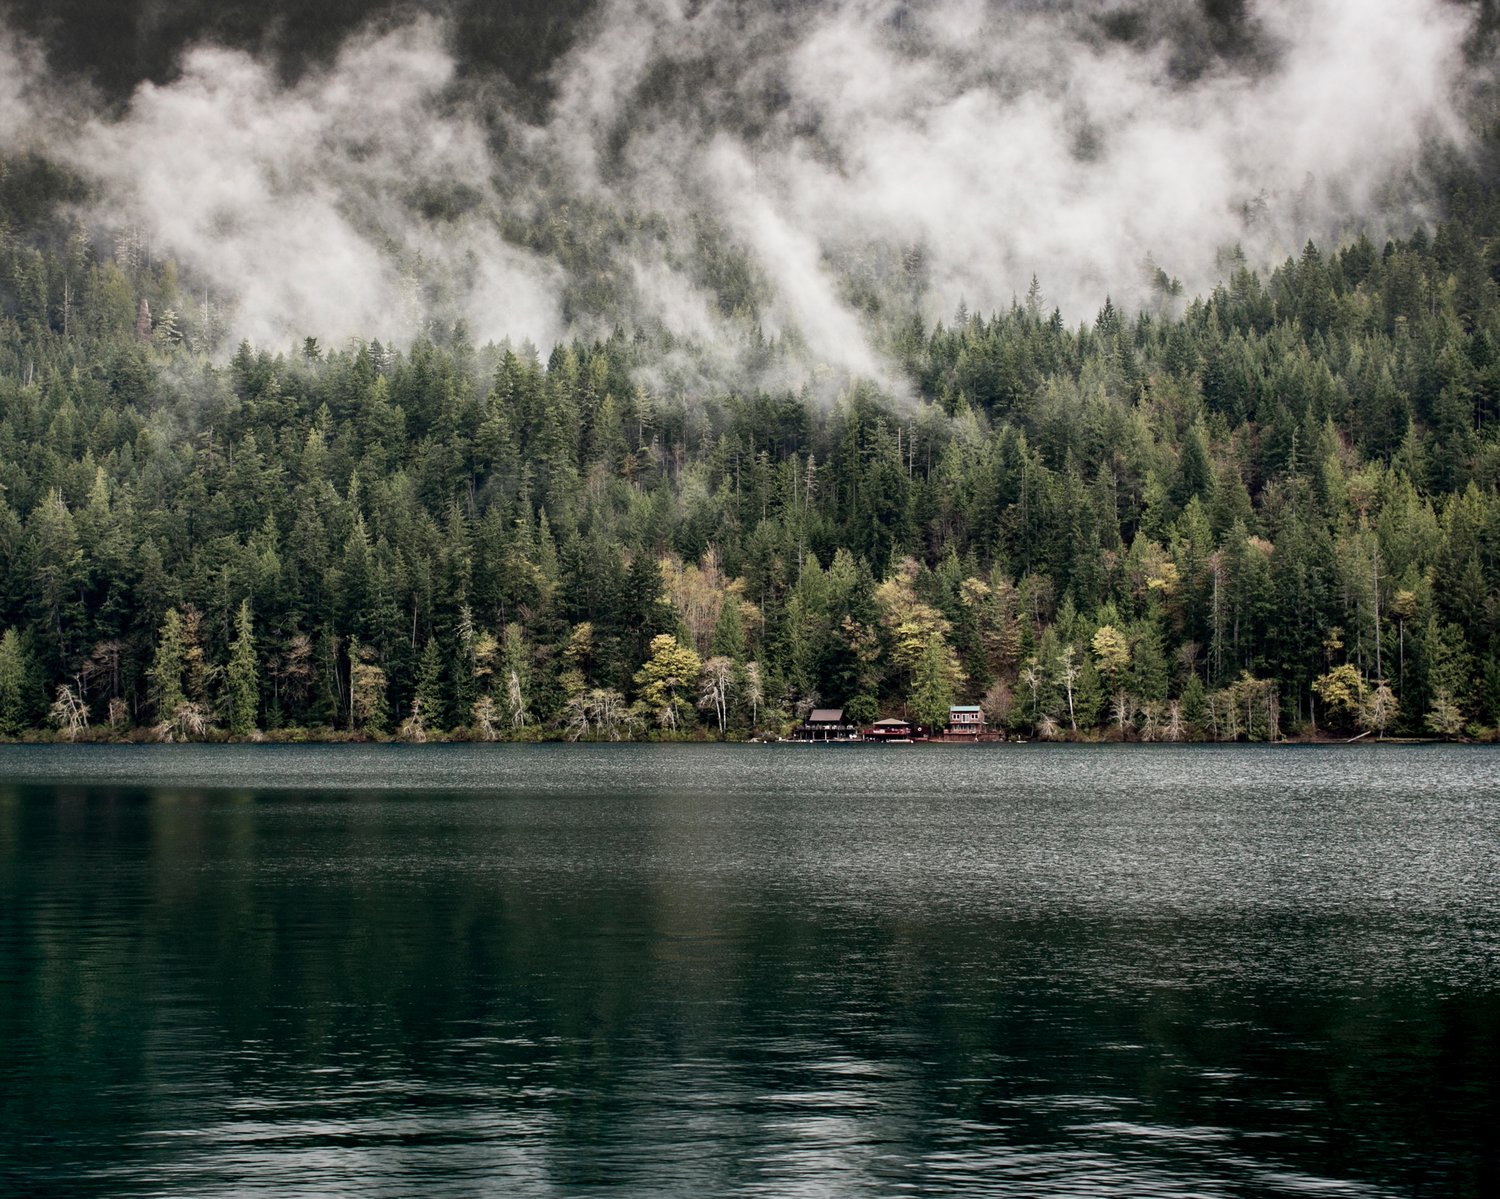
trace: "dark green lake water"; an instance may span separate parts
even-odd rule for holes
[[[900,1195],[1129,1196],[1485,1196],[1500,1184],[1500,753],[1473,748],[546,747],[0,749],[0,1194],[256,1196]]]

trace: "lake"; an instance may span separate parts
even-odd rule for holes
[[[0,1194],[123,1196],[890,1196],[1484,1196],[1500,1186],[1500,752],[1475,747],[553,746],[0,748]]]

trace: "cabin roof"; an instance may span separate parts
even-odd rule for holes
[[[910,722],[897,718],[885,718],[875,722],[872,727],[876,728],[893,727],[908,727]]]
[[[976,705],[955,705],[949,708],[951,713],[979,713],[982,709]]]
[[[843,709],[816,709],[811,712],[808,718],[808,723],[841,723],[843,718]]]

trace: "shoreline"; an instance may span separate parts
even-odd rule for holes
[[[483,739],[461,736],[435,736],[418,740],[325,730],[297,730],[295,735],[262,734],[252,737],[212,737],[168,742],[147,736],[115,735],[72,738],[32,729],[20,737],[0,737],[0,747],[115,747],[119,748],[301,746],[400,747],[568,745],[724,745],[799,746],[814,748],[840,748],[878,746],[897,752],[920,747],[997,747],[1035,745],[1110,747],[1149,746],[1318,746],[1322,747],[1454,745],[1495,745],[1500,738],[1383,737],[1337,737],[1324,734],[1289,736],[1273,741],[1242,739],[1182,738],[1174,741],[1097,737],[1052,738],[1019,737],[955,740],[932,739],[897,744],[860,740],[805,741],[792,738],[748,737],[664,737],[602,738],[532,737]]]

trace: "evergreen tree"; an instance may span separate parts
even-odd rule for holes
[[[425,730],[441,730],[447,727],[443,694],[442,671],[442,657],[435,638],[429,636],[418,664],[414,695]]]
[[[236,616],[236,638],[232,645],[227,674],[230,732],[235,736],[246,737],[255,731],[259,714],[260,680],[258,657],[255,649],[251,608],[248,600],[243,600]]]
[[[0,639],[0,736],[16,736],[28,727],[30,720],[29,683],[29,664],[19,635],[14,628],[9,628]]]
[[[736,662],[743,662],[746,654],[746,643],[743,624],[737,598],[731,594],[724,598],[711,640],[711,654],[725,656]]]
[[[149,674],[151,682],[151,697],[159,722],[169,723],[174,720],[178,711],[187,701],[183,680],[188,644],[187,636],[182,618],[176,608],[168,608],[158,635],[156,651]]]
[[[909,707],[912,719],[930,729],[941,730],[946,725],[950,709],[955,700],[956,686],[960,674],[955,657],[938,632],[929,635],[914,672],[913,687]]]

